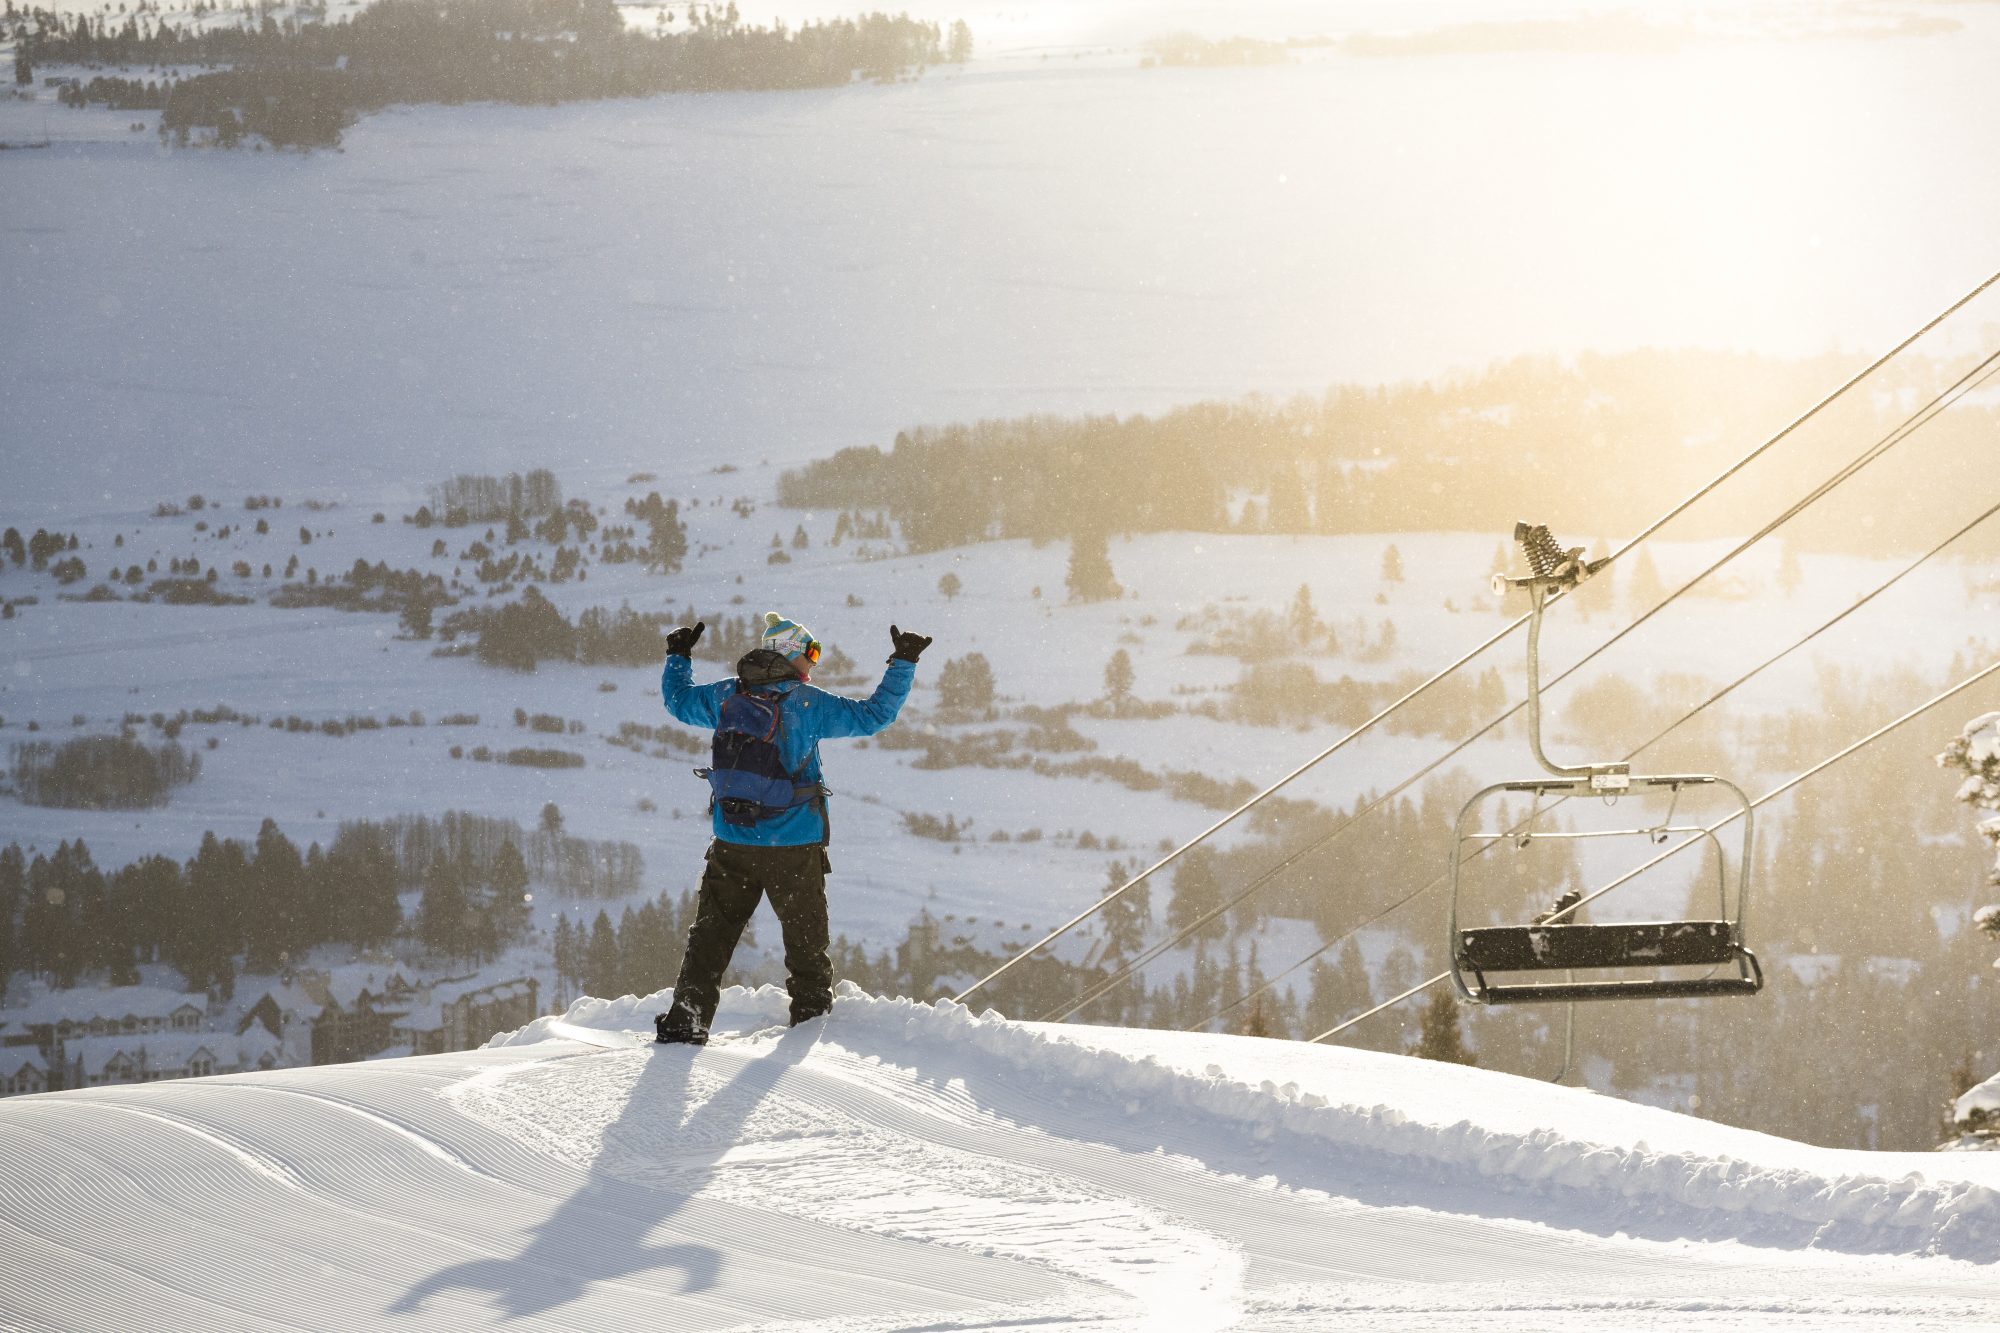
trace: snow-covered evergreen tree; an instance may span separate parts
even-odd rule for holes
[[[2000,712],[1990,712],[1972,719],[1935,759],[1939,766],[1965,774],[1954,798],[1994,815],[1979,822],[1976,829],[1995,849],[1995,866],[1989,873],[1989,882],[2000,886]],[[1945,1147],[2000,1149],[2000,1073],[1957,1097],[1952,1109],[1954,1122],[1963,1137]],[[1975,911],[1973,922],[1987,935],[2000,937],[2000,904],[1989,904]]]
[[[1960,733],[1937,758],[1939,766],[1962,772],[1965,776],[1954,798],[2000,816],[2000,711],[1981,715],[1968,722]],[[1984,819],[1977,827],[1979,833],[1995,848],[1995,865],[1988,880],[2000,886],[2000,817]],[[1979,914],[1981,929],[2000,935],[2000,905],[1985,907]]]

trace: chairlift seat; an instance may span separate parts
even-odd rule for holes
[[[1742,946],[1735,922],[1718,920],[1672,922],[1566,923],[1459,930],[1455,957],[1460,971],[1473,979],[1476,999],[1491,1004],[1576,1000],[1718,996],[1756,993],[1762,986],[1761,970],[1751,951]],[[1696,977],[1649,976],[1609,980],[1542,981],[1497,985],[1489,982],[1485,974],[1631,968],[1716,967],[1733,965],[1731,975]]]
[[[1460,932],[1460,954],[1479,971],[1523,971],[1644,966],[1715,965],[1735,961],[1736,939],[1733,924],[1723,921],[1619,923],[1555,923],[1525,926],[1465,929]]]

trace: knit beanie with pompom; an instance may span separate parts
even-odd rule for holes
[[[806,628],[771,611],[764,614],[765,627],[760,637],[760,647],[777,651],[787,658],[799,669],[801,676],[807,676],[821,657],[822,645]]]

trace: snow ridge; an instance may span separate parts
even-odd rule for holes
[[[1585,1196],[1598,1213],[1613,1206],[1620,1229],[1649,1223],[1691,1238],[1992,1262],[2000,1259],[2000,1190],[1979,1181],[1770,1164],[1724,1155],[1585,1141],[1553,1129],[1503,1130],[1465,1119],[1450,1124],[1414,1117],[1387,1102],[1339,1101],[1291,1083],[1248,1082],[1211,1063],[1199,1071],[1065,1037],[1062,1027],[1023,1024],[942,1000],[932,1003],[876,997],[842,982],[826,1039],[892,1063],[922,1068],[926,1046],[963,1056],[968,1048],[1034,1077],[1141,1102],[1165,1102],[1223,1123],[1255,1143],[1292,1139],[1295,1146],[1382,1159],[1436,1180],[1540,1196]],[[672,996],[665,990],[653,996],[579,1000],[559,1021],[626,1030],[646,1027]],[[770,987],[726,991],[716,1031],[750,1031],[786,1020],[784,992]],[[549,1039],[546,1018],[497,1037],[488,1046],[523,1045]],[[1938,1171],[1950,1170],[1954,1158],[1938,1157]]]

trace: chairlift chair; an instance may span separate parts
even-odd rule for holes
[[[1449,946],[1452,981],[1463,1000],[1490,1005],[1561,1001],[1681,998],[1755,994],[1764,984],[1759,962],[1744,941],[1744,908],[1752,872],[1752,807],[1740,787],[1712,774],[1635,775],[1625,761],[1562,766],[1549,760],[1542,747],[1538,647],[1544,608],[1552,597],[1573,589],[1603,565],[1584,560],[1582,548],[1562,549],[1545,526],[1518,523],[1514,537],[1524,547],[1532,571],[1527,577],[1493,576],[1496,593],[1513,586],[1528,591],[1532,607],[1528,641],[1528,702],[1530,747],[1549,776],[1494,784],[1476,793],[1462,808],[1454,831]],[[1461,928],[1458,921],[1467,844],[1603,837],[1643,837],[1658,846],[1676,837],[1709,842],[1715,855],[1717,915],[1710,920],[1582,922],[1576,914],[1610,890],[1565,894],[1525,925]],[[1551,798],[1596,796],[1611,801],[1630,795],[1661,793],[1670,797],[1667,813],[1659,823],[1640,827],[1583,831],[1535,831],[1533,824]],[[1734,797],[1743,826],[1733,913],[1725,848],[1707,826],[1672,823],[1683,790],[1706,788]],[[1533,802],[1528,820],[1513,828],[1475,828],[1475,815],[1492,797],[1525,793]]]

